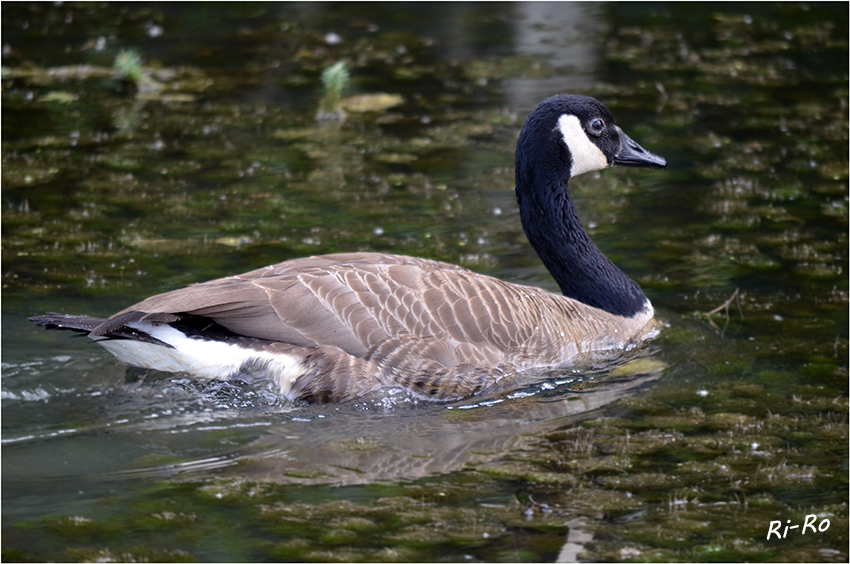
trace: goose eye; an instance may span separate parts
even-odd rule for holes
[[[591,122],[590,126],[591,132],[597,135],[601,134],[605,128],[605,122],[601,119],[597,118]]]

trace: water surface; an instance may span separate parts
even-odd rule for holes
[[[686,560],[847,561],[848,131],[847,4],[288,4],[158,5],[18,4],[4,6],[2,214],[2,516],[4,560],[370,560]],[[511,281],[557,290],[523,236],[513,194],[513,147],[524,117],[541,99],[564,91],[592,95],[610,105],[620,125],[644,147],[668,159],[667,171],[615,169],[570,183],[581,217],[599,247],[644,287],[666,329],[650,347],[616,365],[553,373],[546,379],[455,404],[424,404],[403,394],[384,393],[341,405],[292,407],[263,387],[197,382],[180,375],[131,373],[88,340],[32,327],[25,318],[45,310],[106,316],[150,294],[300,256],[355,249],[410,254],[452,262]],[[321,71],[340,59],[348,63],[353,80],[345,95],[388,93],[404,99],[396,106],[367,112],[349,111],[345,123],[317,124]],[[145,61],[144,81],[135,85],[110,71],[120,49],[135,48]],[[769,536],[771,520],[802,525],[809,514],[824,531]]]

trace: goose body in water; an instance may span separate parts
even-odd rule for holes
[[[609,109],[595,99],[576,95],[558,95],[544,101],[526,118],[516,148],[516,194],[526,235],[564,295],[506,282],[454,265],[426,259],[375,253],[345,253],[301,258],[150,297],[106,319],[53,313],[30,318],[39,325],[82,332],[129,365],[214,379],[239,378],[243,373],[273,379],[285,397],[316,402],[345,400],[384,386],[400,386],[427,398],[449,400],[474,395],[524,371],[565,365],[639,344],[654,332],[654,309],[638,285],[602,254],[582,227],[566,185],[572,176],[613,166],[665,167],[665,160],[644,150],[617,126]]]

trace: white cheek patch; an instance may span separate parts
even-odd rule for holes
[[[558,127],[572,156],[571,177],[592,171],[605,169],[609,167],[608,159],[598,146],[589,139],[576,116],[564,114],[558,119]]]

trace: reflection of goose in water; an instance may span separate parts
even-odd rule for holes
[[[216,468],[221,476],[231,475],[261,481],[347,485],[415,479],[462,470],[469,463],[486,464],[523,449],[527,442],[540,434],[571,427],[580,422],[598,416],[601,408],[638,392],[661,375],[661,363],[648,359],[640,359],[590,381],[585,379],[586,387],[580,391],[544,390],[553,380],[540,387],[530,387],[504,401],[494,399],[456,404],[450,408],[422,407],[406,413],[402,405],[385,413],[379,400],[373,398],[368,410],[359,411],[368,404],[347,405],[332,413],[319,407],[298,409],[299,420],[264,427],[262,437],[253,444],[238,451],[179,464],[133,470],[129,473],[147,476],[190,476]],[[164,425],[174,426],[173,420],[146,422],[152,429]]]
[[[582,227],[567,188],[570,177],[614,166],[664,167],[665,160],[642,149],[616,125],[612,114],[602,103],[584,96],[556,96],[543,101],[525,120],[516,148],[516,191],[523,227],[531,243],[563,292],[563,296],[481,275],[458,266],[425,259],[373,253],[336,254],[292,260],[241,275],[205,282],[149,298],[107,319],[49,313],[31,319],[40,325],[85,333],[129,365],[222,380],[247,373],[273,379],[287,398],[326,402],[349,399],[381,387],[404,387],[423,397],[450,400],[470,396],[530,370],[563,366],[633,346],[655,334],[653,307],[638,286],[600,252]]]

